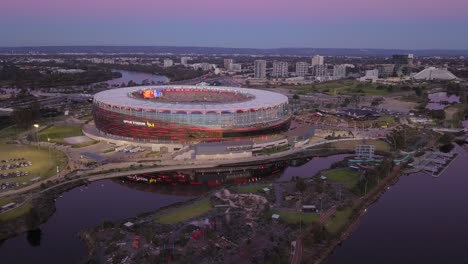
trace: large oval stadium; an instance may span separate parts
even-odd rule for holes
[[[289,128],[291,116],[288,109],[288,98],[281,94],[262,90],[231,87],[205,86],[167,85],[169,86],[145,86],[122,88],[108,90],[95,94],[93,102],[93,111],[96,128],[104,135],[139,141],[153,142],[166,141],[211,141],[260,136],[284,131]]]

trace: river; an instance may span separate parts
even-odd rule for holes
[[[120,70],[114,70],[119,72],[123,75],[119,78],[109,80],[105,82],[111,86],[119,85],[120,86],[124,82],[126,86],[130,80],[136,83],[141,84],[143,80],[148,80],[149,82],[154,81],[156,84],[161,83],[166,83],[170,80],[167,77],[163,76],[140,72],[136,72]]]
[[[126,183],[123,184],[108,180],[91,183],[86,187],[79,187],[64,193],[56,202],[56,212],[48,221],[40,226],[42,234],[39,246],[32,246],[28,241],[26,233],[5,241],[0,247],[0,263],[75,263],[87,254],[85,244],[77,237],[80,231],[97,225],[106,220],[114,221],[129,218],[145,212],[152,211],[164,206],[187,200],[195,196],[200,195],[200,191],[189,187],[184,190],[182,186],[175,187]],[[342,160],[346,155],[332,155],[334,156],[314,158],[301,166],[287,168],[279,179],[288,180],[293,176],[311,177],[318,171],[329,167],[332,163]],[[202,193],[207,189],[201,189]]]
[[[440,177],[435,178],[423,173],[418,173],[401,177],[397,184],[391,187],[376,203],[369,207],[366,213],[362,218],[358,227],[346,241],[336,249],[329,259],[328,264],[357,263],[364,264],[369,263],[468,263],[468,173],[468,152],[457,146],[458,156]]]
[[[463,149],[456,147],[461,154],[438,179],[424,174],[416,174],[401,178],[399,182],[383,195],[379,201],[369,208],[356,232],[336,250],[329,260],[329,263],[413,263],[441,263],[443,258],[448,263],[460,262],[468,259],[468,255],[465,251],[468,241],[468,212],[466,202],[468,198],[468,178],[461,171],[467,168],[466,161],[468,156]],[[198,195],[197,191],[181,191],[179,186],[172,192],[170,187],[140,185],[122,184],[108,180],[91,183],[88,187],[79,187],[65,193],[56,202],[57,211],[48,221],[40,226],[42,233],[40,246],[32,246],[28,241],[26,233],[5,241],[0,247],[0,263],[74,263],[86,256],[86,247],[78,237],[79,231],[95,226],[106,220],[116,221],[128,218],[175,203],[187,200]],[[287,168],[278,180],[288,180],[293,176],[310,177],[349,155],[335,155],[330,157],[314,158],[301,166]]]

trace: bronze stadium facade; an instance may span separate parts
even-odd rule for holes
[[[168,86],[146,86],[112,89],[95,94],[93,101],[93,112],[95,125],[101,134],[117,138],[144,142],[189,141],[216,141],[260,136],[282,132],[289,128],[291,117],[288,107],[288,98],[283,95],[269,91],[232,87],[172,85]]]

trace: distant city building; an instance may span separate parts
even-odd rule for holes
[[[327,74],[327,69],[326,65],[322,64],[318,64],[320,65],[315,65],[314,68],[314,75],[317,77],[325,77]]]
[[[297,62],[296,65],[296,75],[299,76],[306,76],[308,73],[309,64],[306,62]]]
[[[393,55],[392,58],[393,64],[395,65],[394,70],[394,75],[397,76],[402,76],[409,75],[411,72],[410,67],[413,67],[414,55],[412,54],[401,55],[397,54],[399,55]]]
[[[324,63],[324,57],[319,55],[315,55],[314,57],[313,55],[311,62],[311,66],[313,67],[317,65],[323,65]]]
[[[212,69],[212,65],[208,63],[195,63],[197,64],[193,64],[192,67],[196,70],[201,69],[203,71],[210,71]]]
[[[272,76],[275,77],[287,77],[288,73],[288,62],[274,61],[273,64]]]
[[[231,68],[230,70],[235,72],[239,72],[242,71],[242,65],[240,64],[233,63],[232,65],[231,63]]]
[[[378,69],[374,69],[372,70],[366,70],[365,75],[365,76],[359,78],[359,81],[368,81],[375,82],[379,77],[379,71]]]
[[[187,66],[188,65],[188,61],[192,58],[188,57],[181,57],[181,63],[183,66]]]
[[[172,59],[164,59],[164,67],[172,67],[173,65],[174,64]]]
[[[419,80],[454,80],[458,78],[452,73],[445,68],[441,68],[429,67],[419,72],[413,76],[414,79]]]
[[[376,67],[378,68],[379,78],[385,78],[392,77],[394,74],[395,65],[391,64],[383,64]]]
[[[254,63],[254,78],[257,78],[262,79],[266,78],[266,61],[264,60],[255,60]]]
[[[231,69],[233,62],[234,64],[234,60],[233,59],[225,58],[224,61],[224,69],[228,70],[232,70],[232,67]]]
[[[333,76],[339,79],[346,78],[346,65],[334,65],[333,68]]]

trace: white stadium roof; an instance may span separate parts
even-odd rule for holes
[[[283,104],[288,102],[288,98],[284,95],[277,93],[263,90],[232,87],[210,86],[169,85],[157,86],[141,86],[113,89],[100,92],[94,95],[94,100],[103,103],[123,107],[179,111],[205,111],[209,110],[218,111],[227,111],[234,112],[238,110],[255,109],[272,107]],[[230,91],[249,94],[254,97],[248,101],[228,103],[185,103],[159,102],[156,100],[149,100],[130,97],[129,94],[138,91],[146,90],[171,89],[178,89],[176,88],[189,89],[231,90]]]
[[[458,78],[452,73],[445,68],[440,68],[430,67],[421,71],[413,76],[414,79],[419,80],[453,80]]]

